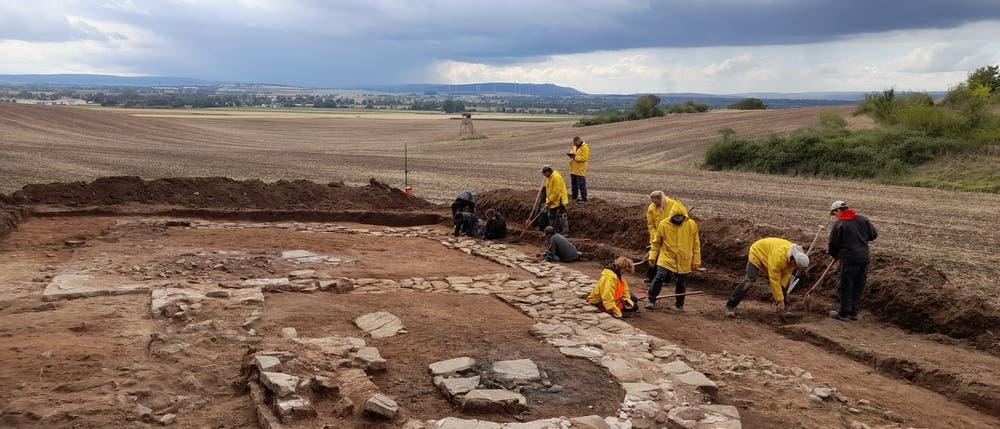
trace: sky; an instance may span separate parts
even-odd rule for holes
[[[505,81],[564,84],[589,93],[693,92],[714,93],[905,90],[946,90],[980,66],[1000,63],[1000,0],[507,0],[501,1],[401,0],[0,0],[0,74],[98,73],[131,76],[174,76],[233,82],[275,83],[328,88],[344,88],[407,83],[465,83]]]

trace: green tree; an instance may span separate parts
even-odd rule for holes
[[[757,98],[746,98],[738,102],[726,107],[730,109],[747,110],[760,110],[767,109],[767,106],[763,102],[763,101]]]
[[[977,84],[988,89],[990,93],[994,93],[1000,90],[1000,65],[992,65],[979,68],[970,74],[967,81],[970,87],[970,88],[974,88]]]
[[[630,117],[634,116],[634,119],[646,119],[654,117],[659,117],[664,115],[663,111],[659,106],[661,99],[657,96],[653,94],[647,94],[638,98],[635,103],[632,110],[635,115],[629,115]]]

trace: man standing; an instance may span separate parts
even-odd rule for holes
[[[736,286],[727,303],[725,313],[727,317],[735,318],[735,309],[746,295],[748,287],[753,284],[761,273],[767,273],[773,297],[779,312],[784,311],[785,307],[783,290],[788,284],[791,279],[792,272],[796,267],[803,269],[809,265],[809,258],[801,246],[780,238],[769,237],[761,239],[752,244],[749,251],[749,260],[747,264],[745,278]]]
[[[564,236],[555,232],[553,227],[549,226],[544,231],[545,235],[550,236],[549,247],[543,255],[543,261],[556,262],[570,263],[581,259],[581,255],[573,244]]]
[[[858,214],[843,201],[835,201],[831,207],[831,215],[836,216],[829,238],[828,253],[840,263],[840,271],[838,281],[838,289],[840,297],[840,311],[831,311],[831,317],[841,320],[857,320],[857,312],[865,285],[870,256],[868,242],[877,239],[877,230],[867,217]]]
[[[688,213],[685,207],[679,203],[674,203],[668,215],[659,225],[651,245],[649,256],[649,264],[651,269],[655,267],[657,272],[648,291],[646,309],[653,309],[663,284],[672,280],[675,282],[675,294],[681,294],[686,293],[686,278],[688,274],[700,267],[701,263],[699,234],[696,222],[688,217]],[[675,299],[675,310],[683,311],[685,296],[679,295]]]
[[[574,146],[568,154],[570,159],[569,164],[569,171],[571,176],[572,198],[573,201],[583,202],[587,201],[587,190],[586,177],[587,165],[590,155],[590,150],[588,145],[578,136],[573,139]]]
[[[547,216],[549,224],[559,228],[555,231],[565,235],[569,234],[568,214],[566,209],[566,205],[569,201],[566,186],[564,180],[559,172],[553,170],[551,166],[546,165],[542,168],[541,172],[547,179],[545,187]]]

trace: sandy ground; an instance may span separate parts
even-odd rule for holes
[[[994,224],[1000,209],[1000,195],[954,192],[858,182],[698,170],[706,145],[719,138],[718,129],[730,127],[741,137],[758,137],[817,124],[818,108],[765,111],[717,111],[574,129],[569,123],[476,122],[476,127],[487,139],[458,141],[459,123],[442,115],[335,116],[299,117],[281,112],[226,112],[227,118],[212,117],[214,112],[188,112],[175,118],[136,117],[134,110],[110,111],[37,106],[0,105],[0,152],[6,161],[0,165],[0,191],[11,192],[28,183],[85,180],[111,175],[137,175],[149,178],[180,176],[224,176],[269,180],[303,178],[323,183],[339,180],[360,184],[372,176],[400,188],[403,184],[403,143],[408,144],[408,182],[420,196],[444,203],[462,189],[477,191],[500,188],[531,189],[541,184],[540,165],[551,164],[565,173],[565,154],[574,135],[584,136],[593,149],[588,183],[593,197],[631,204],[642,202],[650,190],[660,189],[694,207],[702,217],[741,217],[773,226],[812,229],[832,222],[826,211],[832,201],[842,198],[871,218],[881,231],[876,250],[937,266],[957,285],[983,291],[982,298],[1000,309],[996,280],[1000,274],[1000,230]],[[849,116],[850,107],[841,108],[853,128],[872,126],[866,118]]]

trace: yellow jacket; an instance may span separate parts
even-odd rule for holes
[[[769,237],[757,241],[751,245],[749,252],[749,261],[763,273],[767,273],[775,302],[780,302],[784,300],[782,288],[789,283],[795,265],[787,263],[789,259],[788,252],[793,243],[780,238]]]
[[[686,274],[692,272],[693,268],[701,265],[700,244],[698,229],[696,222],[688,217],[687,211],[683,204],[675,203],[665,219],[658,225],[656,233],[651,245],[649,260],[655,260],[657,265],[678,274]],[[676,215],[682,215],[686,218],[680,225],[676,225],[669,220]]]
[[[666,218],[671,209],[678,201],[665,197],[664,208],[661,210],[657,205],[652,203],[648,206],[646,214],[647,226],[650,242],[651,244],[656,234],[656,229],[660,222]]]
[[[568,194],[565,182],[561,175],[558,171],[553,171],[546,181],[546,207],[551,208],[555,208],[559,206],[568,204],[569,200]]]
[[[590,155],[589,144],[584,143],[578,148],[574,145],[571,150],[575,157],[569,161],[569,171],[571,175],[586,176],[587,167],[587,163],[589,160]]]
[[[635,305],[631,298],[629,287],[626,281],[609,268],[605,268],[602,272],[597,284],[587,298],[588,304],[602,304],[603,308],[617,318],[622,318],[622,313],[619,304],[623,307],[631,308]],[[621,281],[623,288],[622,293],[618,296],[618,282]]]

